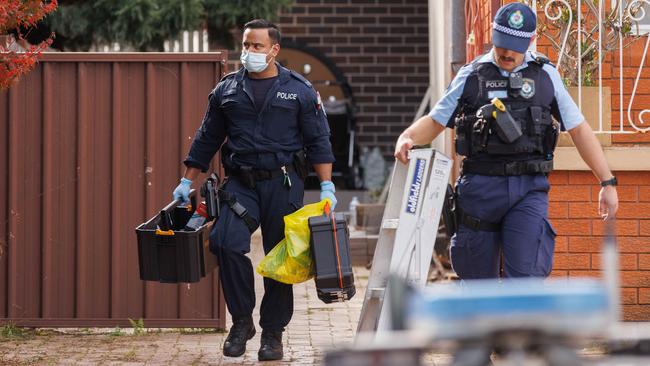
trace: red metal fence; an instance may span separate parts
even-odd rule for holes
[[[107,54],[69,53],[45,54],[38,67],[7,92],[0,93],[0,323],[7,321],[29,326],[104,326],[129,325],[128,319],[144,319],[146,327],[224,327],[225,306],[216,272],[191,286],[143,282],[139,278],[135,228],[171,200],[171,193],[182,172],[182,161],[206,108],[207,96],[225,70],[226,53],[217,52],[197,54]]]

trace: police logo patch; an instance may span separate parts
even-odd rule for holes
[[[532,98],[535,94],[535,85],[534,80],[526,78],[524,78],[520,93],[521,96],[527,99],[528,99]]]
[[[524,17],[520,10],[518,10],[514,12],[509,16],[508,23],[512,28],[516,29],[520,29],[523,27],[524,21]]]

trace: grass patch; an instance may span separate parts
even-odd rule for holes
[[[134,319],[128,318],[129,322],[133,328],[134,330],[134,335],[139,336],[145,334],[146,332],[144,325],[144,320],[141,318],[137,320],[132,320]]]
[[[8,341],[11,340],[22,340],[32,338],[33,332],[31,329],[17,326],[13,323],[9,322],[0,328],[0,340]]]
[[[136,349],[133,348],[123,355],[122,360],[125,361],[135,361],[137,358],[137,354]]]
[[[118,326],[112,331],[111,331],[108,335],[112,337],[121,337],[126,335],[126,333]]]

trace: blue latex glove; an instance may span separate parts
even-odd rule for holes
[[[330,181],[324,181],[320,183],[321,190],[320,197],[321,202],[324,199],[329,199],[331,203],[331,210],[334,210],[337,203],[337,200],[334,193],[336,192],[335,185]]]
[[[179,184],[173,192],[173,200],[180,200],[184,203],[188,203],[190,201],[189,198],[190,189],[191,189],[192,180],[182,177]]]

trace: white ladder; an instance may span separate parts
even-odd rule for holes
[[[388,198],[383,217],[378,240],[373,259],[372,266],[357,330],[357,336],[363,333],[389,330],[391,325],[389,304],[388,297],[388,274],[395,274],[404,279],[411,285],[418,288],[425,287],[430,266],[447,186],[453,162],[450,158],[430,148],[411,150],[409,166],[396,162],[393,171]]]

